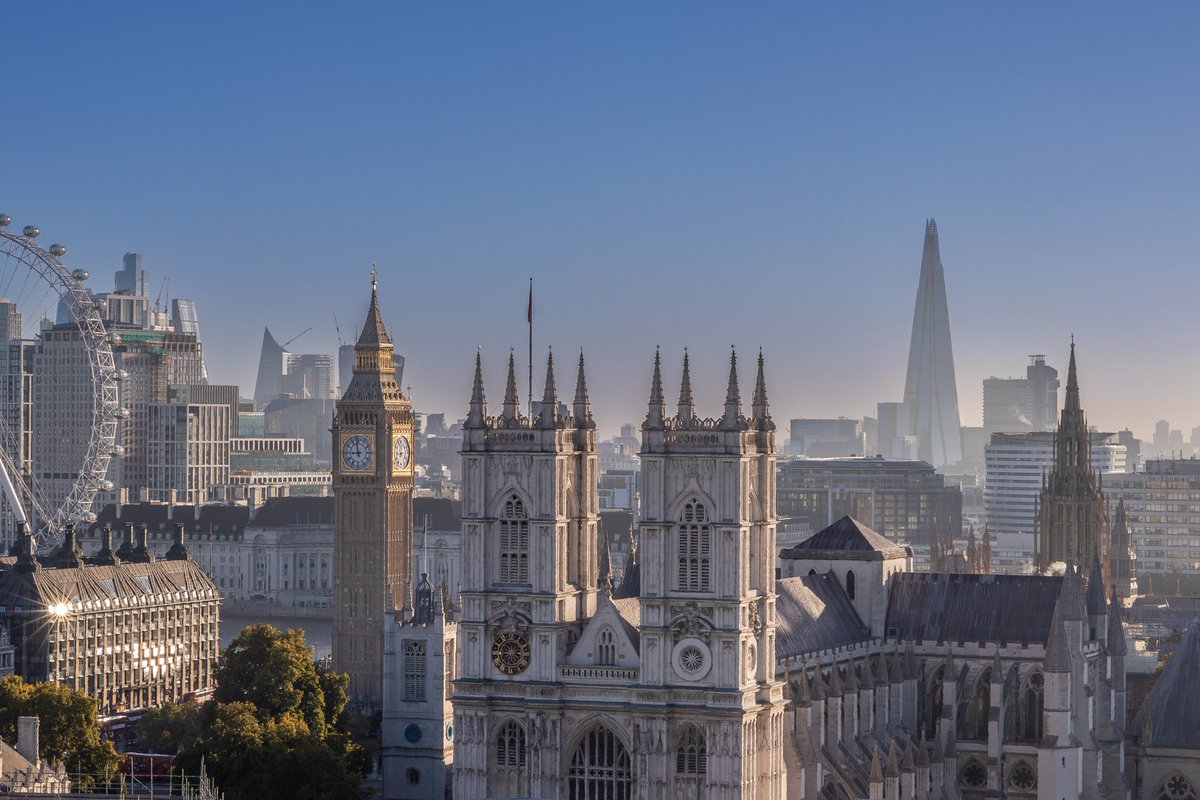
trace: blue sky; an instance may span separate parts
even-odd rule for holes
[[[1187,3],[937,4],[506,3],[210,4],[37,4],[7,9],[0,61],[6,89],[0,209],[70,247],[68,265],[91,269],[93,289],[107,289],[125,251],[143,252],[155,287],[169,274],[169,294],[197,299],[212,380],[241,383],[250,395],[263,324],[285,339],[313,325],[293,350],[333,351],[335,313],[346,337],[362,323],[372,259],[379,263],[381,299],[419,408],[464,414],[475,347],[483,347],[491,400],[499,402],[508,347],[524,354],[526,280],[535,277],[537,358],[554,344],[566,393],[576,351],[586,348],[597,420],[607,429],[642,417],[654,346],[663,345],[672,396],[683,345],[691,345],[701,413],[720,414],[729,344],[747,356],[764,347],[776,417],[872,414],[876,401],[900,399],[925,217],[939,220],[964,423],[979,424],[981,378],[1023,373],[1026,353],[1044,352],[1063,369],[1070,333],[1077,335],[1084,402],[1092,423],[1147,435],[1161,416],[1186,430],[1200,423],[1200,381],[1196,369],[1200,163],[1200,7]]]

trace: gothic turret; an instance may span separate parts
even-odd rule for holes
[[[723,430],[737,430],[743,428],[743,422],[741,414],[741,402],[737,371],[737,361],[736,350],[731,351],[729,377],[724,412],[719,424]]]
[[[484,426],[486,415],[486,404],[484,392],[481,361],[481,353],[477,348],[474,377],[468,415],[463,427],[477,428]]]
[[[752,402],[752,417],[755,422],[755,427],[764,431],[775,431],[775,424],[770,415],[765,381],[763,352],[760,347],[757,363],[757,373],[754,394]]]
[[[647,416],[643,424],[643,430],[662,430],[665,423],[665,405],[661,374],[661,360],[659,351],[656,347],[652,380],[649,399]]]
[[[511,424],[520,418],[520,402],[517,387],[514,356],[510,350],[505,394],[502,409],[502,419]]]
[[[558,421],[558,401],[557,397],[553,364],[553,355],[552,350],[548,353],[545,387],[538,422],[538,428],[556,428]]]
[[[689,354],[687,348],[684,348],[683,367],[676,417],[681,427],[686,427],[695,417],[695,408],[693,392],[691,383]]]
[[[577,383],[573,403],[573,415],[576,428],[594,428],[595,424],[592,418],[586,382],[584,355],[581,348],[578,365]]]

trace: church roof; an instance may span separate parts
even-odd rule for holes
[[[829,574],[783,578],[776,582],[777,597],[776,608],[776,649],[778,658],[787,658],[867,640],[870,635],[838,580]]]
[[[843,558],[850,557],[860,560],[880,560],[893,557],[904,557],[912,553],[908,547],[896,544],[852,517],[845,516],[808,539],[781,552],[781,558],[805,559],[818,556],[822,558]]]
[[[1142,741],[1142,746],[1200,749],[1200,726],[1195,723],[1200,717],[1200,621],[1193,619],[1182,640],[1171,656],[1134,721],[1131,732],[1141,737],[1149,732],[1149,741]]]
[[[1059,576],[1012,575],[992,574],[977,575],[903,572],[894,574],[889,592],[885,627],[888,637],[921,641],[948,642],[1047,643],[1051,629],[1051,622],[1063,577]]]

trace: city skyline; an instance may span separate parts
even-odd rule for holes
[[[335,354],[334,313],[348,342],[372,259],[380,265],[380,293],[419,409],[465,415],[474,350],[482,345],[489,384],[502,378],[509,345],[524,362],[526,280],[535,277],[535,365],[548,346],[588,354],[597,422],[606,433],[645,414],[628,399],[647,392],[653,347],[675,355],[690,345],[700,413],[719,414],[728,344],[747,356],[763,345],[777,417],[861,416],[901,394],[922,219],[936,217],[940,225],[963,423],[980,424],[982,379],[1019,373],[1029,352],[1062,369],[1071,332],[1078,338],[1089,421],[1105,430],[1128,426],[1147,440],[1160,417],[1189,430],[1200,384],[1161,344],[1191,342],[1189,299],[1197,293],[1196,108],[1185,100],[1199,58],[1189,40],[1196,10],[1049,9],[1031,26],[1021,9],[767,9],[686,13],[670,5],[639,11],[637,21],[584,8],[375,9],[371,21],[334,13],[280,19],[263,9],[240,9],[237,31],[195,8],[41,9],[17,21],[5,61],[24,94],[65,115],[67,125],[20,117],[7,134],[12,155],[0,209],[69,247],[68,264],[91,270],[93,290],[103,290],[127,250],[144,254],[154,293],[169,274],[171,296],[195,299],[212,382],[252,387],[262,326],[286,338],[313,324],[299,351]],[[55,47],[45,47],[40,31],[55,30]]]

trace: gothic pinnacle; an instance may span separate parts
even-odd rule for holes
[[[660,354],[658,348],[656,348],[652,381],[648,406],[647,416],[643,424],[643,429],[660,429],[664,427],[665,407],[661,377]]]
[[[510,351],[506,388],[502,412],[504,419],[511,421],[517,419],[520,415],[520,402],[517,387],[514,354]]]
[[[553,365],[553,354],[551,349],[548,355],[545,385],[540,418],[540,427],[555,427],[557,416],[557,397]]]
[[[770,416],[765,383],[764,359],[761,347],[758,354],[756,382],[752,404],[752,415],[760,429],[770,430],[775,428]]]
[[[728,430],[738,430],[741,426],[740,390],[738,383],[736,349],[731,348],[730,367],[729,378],[725,403],[725,410],[720,423],[720,428]]]
[[[590,405],[586,383],[584,355],[581,348],[579,358],[578,367],[577,384],[573,404],[573,412],[576,428],[594,427],[590,411]]]
[[[681,423],[685,424],[695,418],[695,408],[690,376],[690,366],[688,349],[684,347],[683,367],[677,411],[677,415]]]
[[[481,362],[481,352],[477,348],[473,385],[467,424],[472,427],[478,427],[483,425],[486,411]]]

